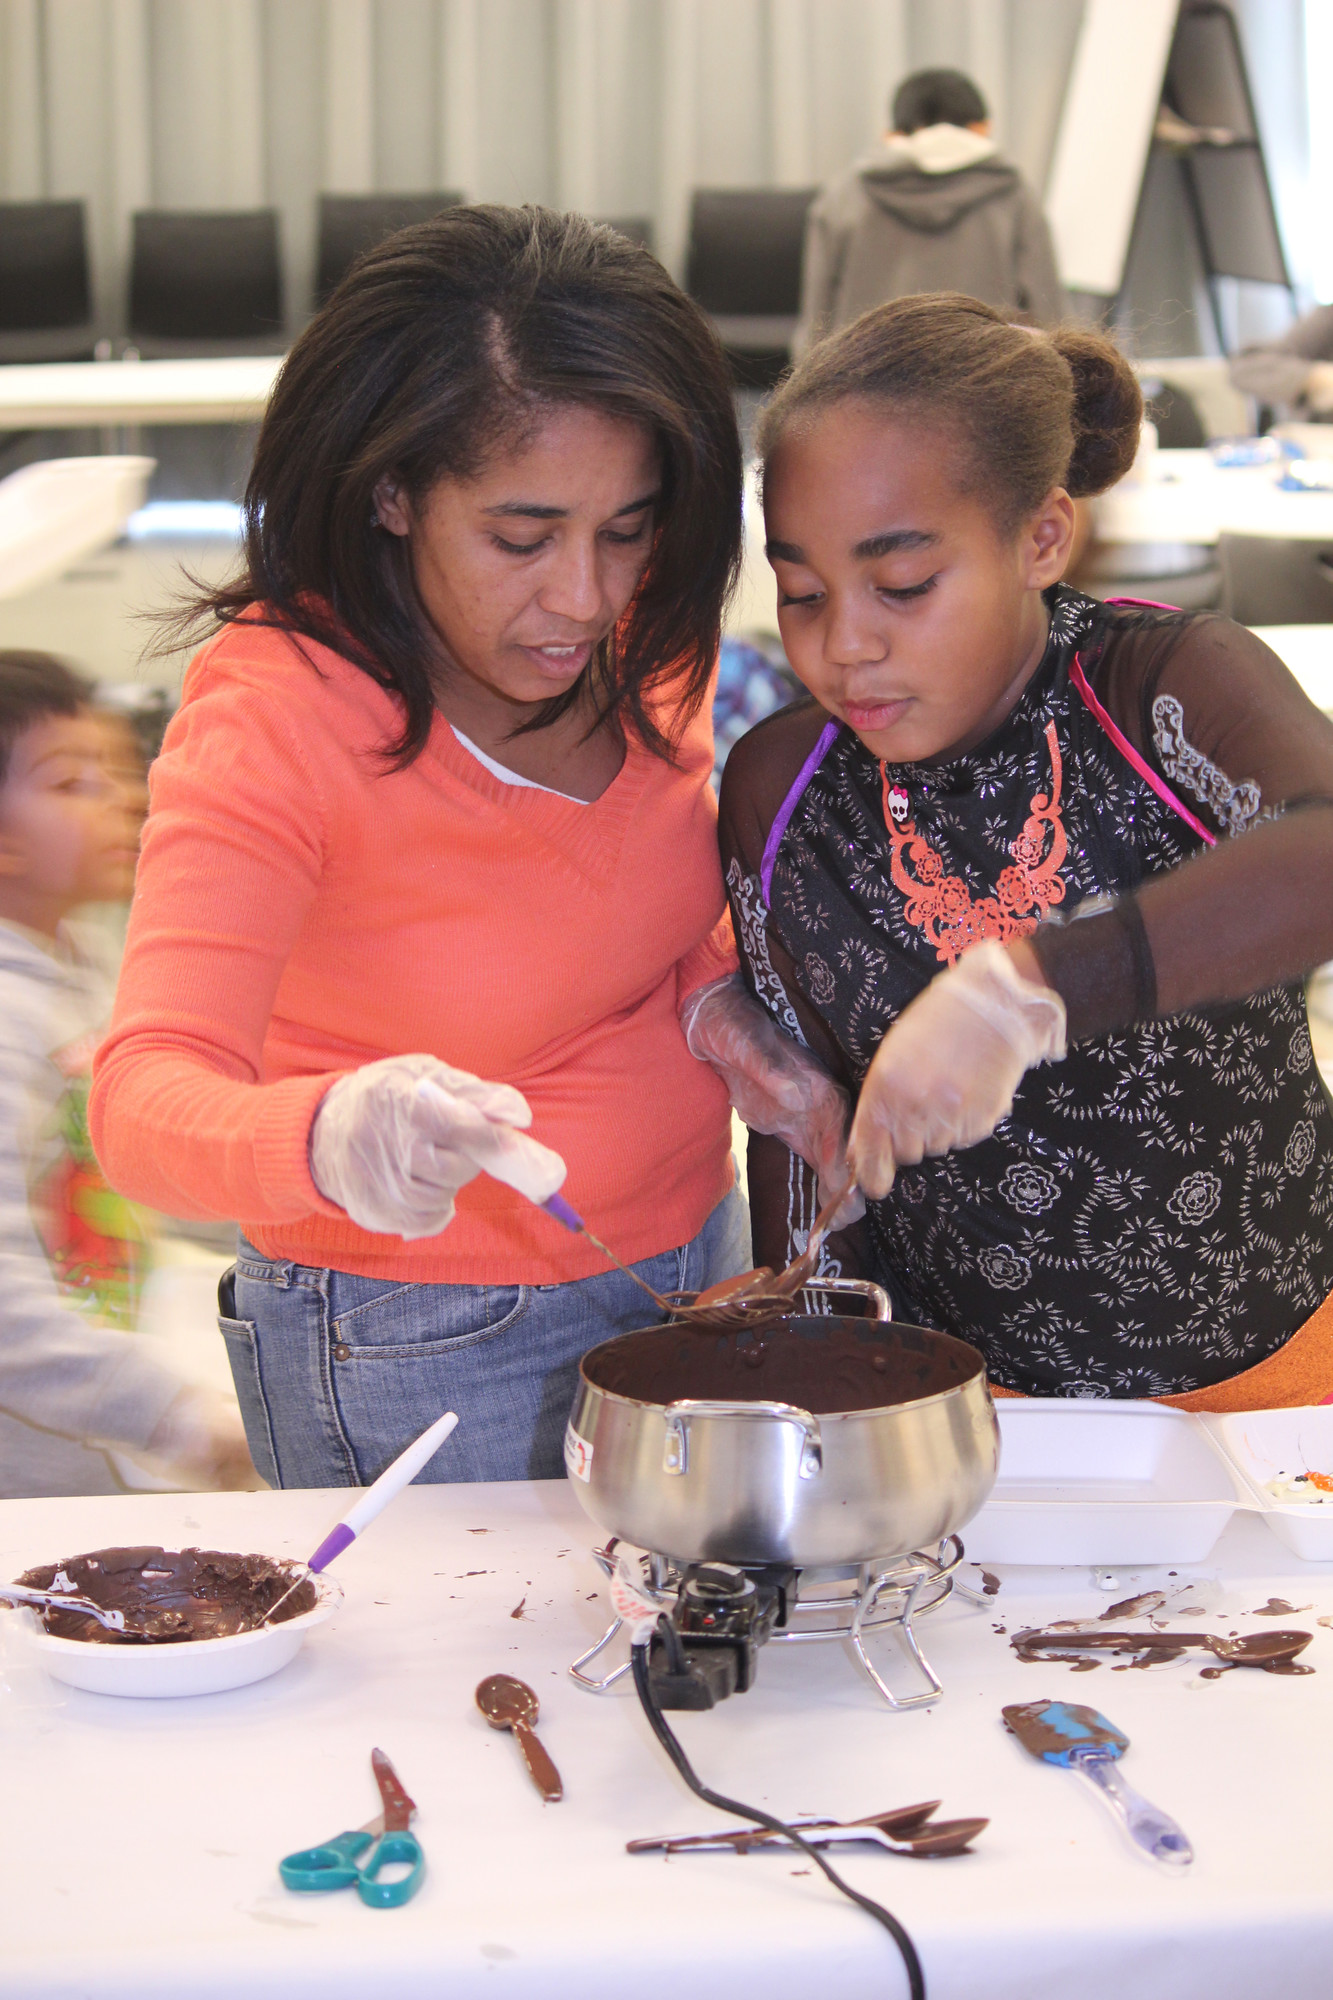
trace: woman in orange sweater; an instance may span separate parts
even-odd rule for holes
[[[726,365],[709,325],[648,254],[604,228],[537,210],[469,208],[402,233],[364,258],[289,355],[262,428],[249,488],[244,572],[203,606],[223,627],[195,660],[158,765],[116,1017],[99,1058],[90,1112],[97,1153],[114,1185],[173,1214],[239,1219],[242,1235],[222,1320],[255,1463],[275,1485],[363,1484],[446,1407],[464,1420],[427,1478],[556,1476],[580,1355],[595,1342],[654,1316],[636,1285],[535,1206],[562,1184],[590,1227],[662,1293],[712,1284],[750,1263],[748,1223],[729,1157],[729,1088],[751,1119],[821,1158],[840,1140],[844,1101],[740,993],[717,856],[707,707],[723,603],[739,558],[740,455]]]

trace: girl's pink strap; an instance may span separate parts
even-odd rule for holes
[[[1070,671],[1071,680],[1085,705],[1120,752],[1162,801],[1189,825],[1209,847],[1216,846],[1216,838],[1184,804],[1165,782],[1155,773],[1122,732],[1094,693],[1085,676],[1079,655],[1075,655]]]

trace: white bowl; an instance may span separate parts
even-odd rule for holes
[[[231,1636],[191,1642],[126,1645],[87,1643],[46,1634],[33,1612],[18,1613],[32,1657],[55,1679],[86,1691],[123,1697],[160,1698],[202,1695],[243,1687],[276,1673],[294,1658],[309,1631],[330,1617],[342,1599],[341,1586],[325,1573],[313,1578],[319,1596],[315,1607],[298,1617]]]

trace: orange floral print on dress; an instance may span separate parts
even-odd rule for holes
[[[891,807],[886,765],[880,765],[885,824],[891,841],[891,878],[903,896],[906,919],[922,931],[943,964],[952,964],[969,946],[988,939],[1003,942],[1032,933],[1050,908],[1064,900],[1065,886],[1059,872],[1068,850],[1061,809],[1062,762],[1054,721],[1045,730],[1053,777],[1049,792],[1034,794],[1023,829],[1008,845],[1014,864],[1000,871],[994,895],[975,899],[962,877],[944,874],[944,862],[926,838],[918,833],[898,787]]]

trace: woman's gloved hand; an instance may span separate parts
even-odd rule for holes
[[[904,1010],[885,1035],[863,1082],[847,1151],[858,1182],[871,1199],[882,1199],[892,1185],[897,1167],[977,1143],[991,1134],[1010,1108],[1023,1073],[1043,1060],[1061,1060],[1065,1054],[1065,1005],[1057,993],[1024,977],[1004,947],[993,941],[975,946],[939,975]]]
[[[457,1191],[484,1170],[537,1203],[546,1200],[564,1181],[567,1167],[558,1154],[525,1135],[532,1114],[523,1096],[510,1086],[485,1081],[421,1053],[379,1060],[337,1080],[322,1100],[312,1125],[309,1144],[310,1169],[317,1188],[363,1228],[412,1240],[439,1234],[452,1219]]]
[[[692,991],[681,1008],[680,1019],[690,1053],[710,1064],[727,1086],[734,1109],[751,1130],[779,1137],[818,1174],[821,1207],[851,1178],[846,1155],[846,1128],[851,1099],[806,1049],[776,1025],[763,1007],[750,996],[740,975],[733,975]],[[855,1192],[838,1212],[836,1227],[845,1227],[864,1213],[864,1202]]]

